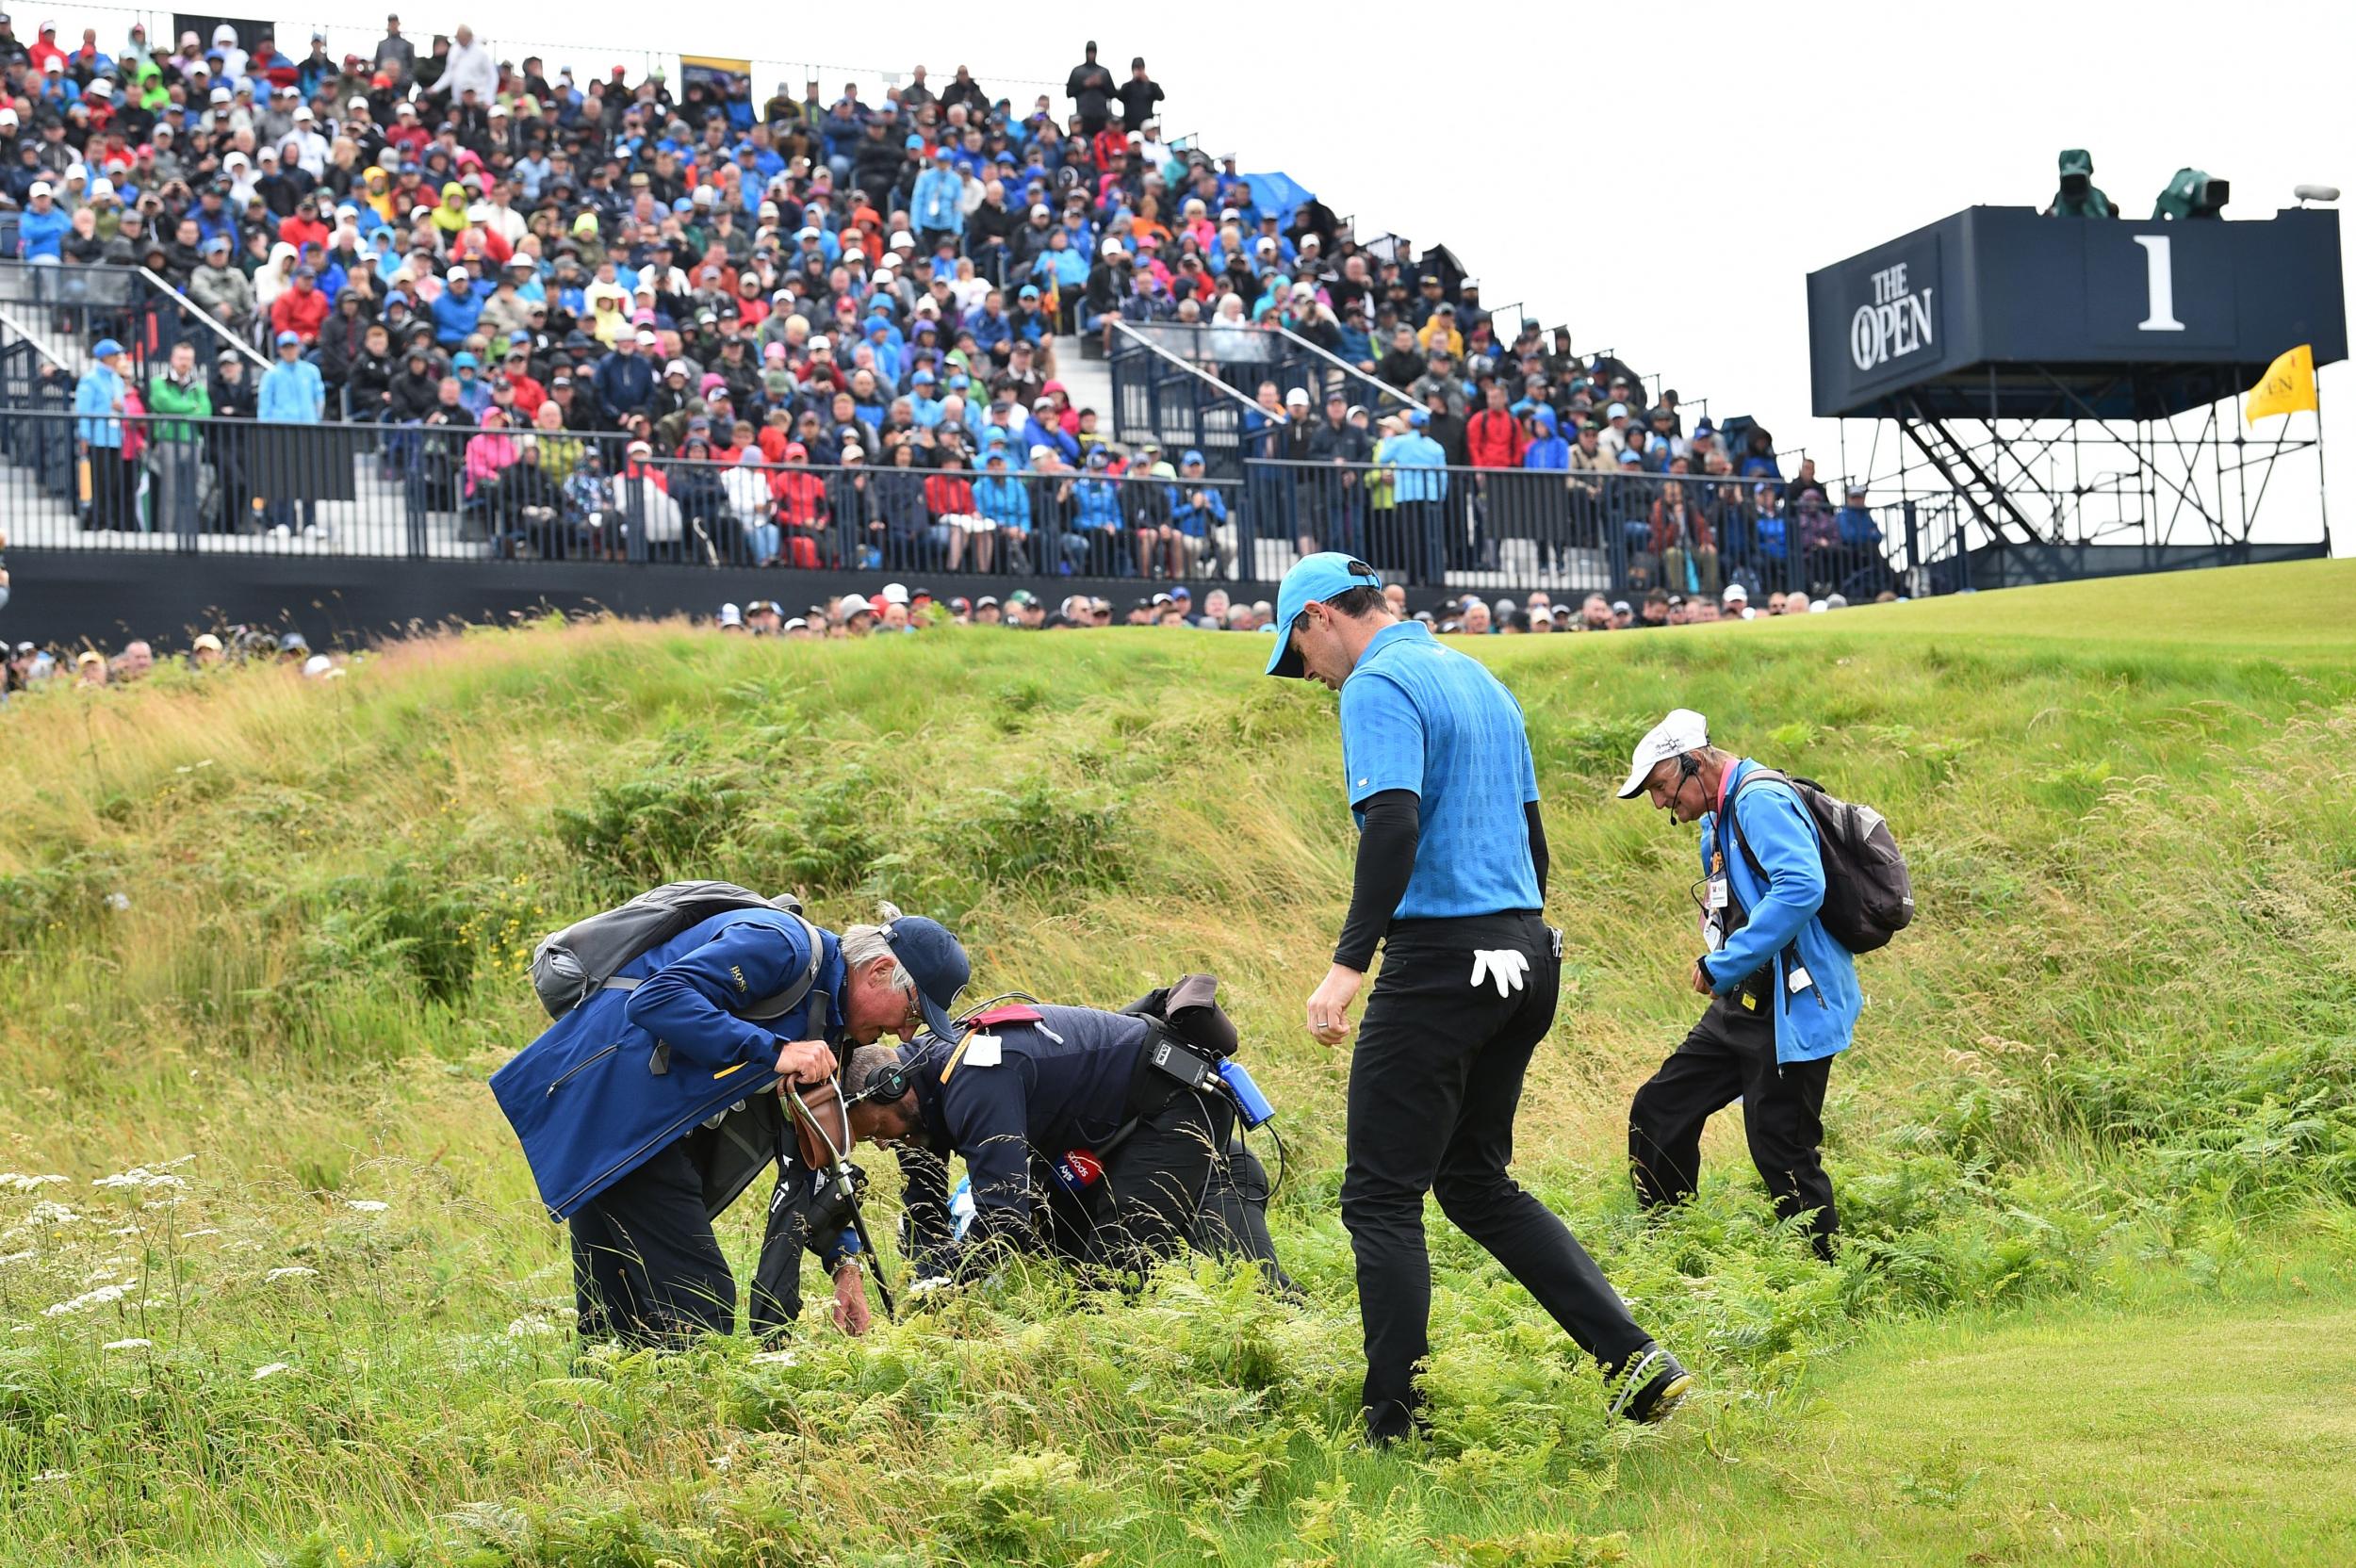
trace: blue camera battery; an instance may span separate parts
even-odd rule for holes
[[[1249,1129],[1257,1129],[1274,1118],[1273,1107],[1245,1070],[1231,1058],[1221,1058],[1217,1070],[1237,1103],[1244,1125]]]

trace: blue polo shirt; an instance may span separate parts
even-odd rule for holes
[[[1523,808],[1540,797],[1519,703],[1481,663],[1442,645],[1420,622],[1403,622],[1385,628],[1369,643],[1341,691],[1340,716],[1348,796],[1355,815],[1368,797],[1401,788],[1418,794],[1421,827],[1415,867],[1396,915],[1399,919],[1452,918],[1542,907]]]

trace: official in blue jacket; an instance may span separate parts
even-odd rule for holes
[[[677,1345],[699,1333],[732,1330],[737,1291],[712,1223],[769,1162],[780,1165],[779,1202],[801,1201],[814,1176],[796,1157],[792,1125],[777,1096],[784,1082],[818,1086],[836,1073],[838,1047],[949,1026],[949,1009],[971,972],[963,949],[938,923],[909,916],[828,934],[790,912],[756,908],[717,914],[621,966],[614,979],[569,1012],[493,1076],[490,1086],[518,1135],[550,1217],[569,1221],[581,1333],[638,1345]],[[837,1321],[854,1332],[866,1321],[862,1282],[845,1267],[855,1245],[834,1234],[810,1237],[836,1273]],[[755,1325],[766,1331],[791,1321],[797,1298],[768,1309],[756,1290]],[[794,1267],[775,1271],[777,1296],[794,1290]],[[807,976],[808,991],[777,1012]]]
[[[1679,823],[1698,822],[1703,879],[1696,891],[1702,950],[1691,972],[1692,988],[1712,999],[1699,1022],[1633,1099],[1629,1138],[1632,1178],[1647,1207],[1678,1202],[1694,1191],[1699,1174],[1699,1140],[1708,1117],[1741,1098],[1751,1154],[1781,1217],[1806,1217],[1815,1251],[1829,1262],[1838,1222],[1832,1186],[1821,1161],[1822,1110],[1832,1057],[1850,1044],[1861,1003],[1852,955],[1826,932],[1818,917],[1826,889],[1815,822],[1795,790],[1754,762],[1711,746],[1702,714],[1678,709],[1639,742],[1620,798],[1644,795]]]
[[[1214,1075],[1197,1088],[1185,1080],[1216,1062],[1135,1005],[1125,1012],[1021,1003],[994,1007],[962,1021],[963,1034],[926,1037],[897,1054],[855,1052],[846,1079],[867,1094],[850,1112],[854,1134],[899,1145],[911,1257],[936,1273],[957,1273],[963,1263],[984,1267],[1003,1248],[1041,1248],[1082,1266],[1137,1272],[1187,1246],[1253,1258],[1279,1287],[1290,1288],[1268,1236],[1265,1219],[1266,1171],[1233,1136],[1236,1111]],[[946,1159],[953,1153],[964,1160],[976,1212],[962,1248],[952,1245]],[[1176,1073],[1150,1059],[1158,1045],[1178,1053]]]

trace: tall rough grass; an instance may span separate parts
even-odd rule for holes
[[[2161,1258],[2221,1276],[2282,1235],[2346,1253],[2356,1190],[2356,658],[2327,648],[2222,650],[2151,635],[1975,638],[1942,606],[1937,625],[1874,613],[1629,639],[1534,639],[1485,650],[1530,712],[1572,963],[1522,1121],[1518,1167],[1709,1384],[1682,1437],[1607,1431],[1591,1373],[1521,1292],[1436,1217],[1435,1442],[1424,1456],[1379,1461],[1351,1450],[1357,1332],[1347,1240],[1334,1218],[1344,1064],[1297,1026],[1345,897],[1349,842],[1330,696],[1257,678],[1254,640],[1171,634],[941,634],[853,646],[750,644],[676,627],[558,627],[403,644],[325,686],[269,669],[20,703],[0,717],[0,1561],[761,1564],[1270,1560],[1465,1563],[1606,1561],[1626,1544],[1580,1529],[1633,1444],[1693,1442],[1738,1457],[1808,1368],[1871,1319],[2091,1290]],[[822,920],[857,919],[881,898],[954,922],[978,956],[978,986],[1115,1004],[1182,968],[1222,974],[1292,1154],[1274,1226],[1309,1299],[1287,1305],[1216,1266],[1171,1267],[1132,1303],[1082,1296],[1048,1270],[963,1295],[853,1344],[816,1324],[782,1357],[727,1343],[676,1358],[575,1354],[564,1255],[481,1080],[536,1026],[522,963],[545,929],[675,874],[799,890]],[[1723,740],[1885,807],[1915,863],[1922,924],[1864,967],[1871,1005],[1826,1113],[1849,1248],[1831,1269],[1774,1221],[1728,1129],[1698,1202],[1647,1224],[1620,1174],[1625,1097],[1689,1023],[1691,835],[1609,795],[1634,736],[1673,704],[1701,707]],[[741,1258],[758,1217],[727,1225]]]

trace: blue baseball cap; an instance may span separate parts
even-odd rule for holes
[[[909,377],[911,384],[930,384],[935,383],[937,379],[931,370],[919,368]]]
[[[1420,428],[1427,424],[1429,416],[1428,411],[1421,408],[1410,409],[1408,416],[1409,423],[1414,427]]]
[[[919,1004],[927,1027],[942,1038],[956,1038],[952,1013],[957,995],[971,980],[971,962],[958,940],[941,923],[924,917],[900,916],[883,927],[886,941],[917,988]]]
[[[113,338],[102,338],[94,346],[92,351],[94,358],[102,361],[113,358],[124,352],[123,345]]]
[[[1304,673],[1301,661],[1292,643],[1291,625],[1309,602],[1326,602],[1355,587],[1383,588],[1382,578],[1365,562],[1343,553],[1328,551],[1306,556],[1293,565],[1282,579],[1273,627],[1278,636],[1265,673],[1279,678],[1301,678]]]
[[[1200,450],[1188,449],[1183,453],[1181,461],[1182,466],[1186,466],[1201,465],[1204,463],[1204,456]]]
[[[1021,288],[1018,298],[1023,299],[1037,299],[1040,297],[1040,292],[1036,286],[1026,285]]]
[[[281,348],[291,345],[299,345],[301,341],[299,335],[291,331],[282,331],[275,336],[275,345]]]
[[[923,139],[919,134],[910,133],[904,139],[904,149],[912,150],[920,149],[923,145]]]
[[[462,351],[452,358],[452,369],[479,368],[479,360],[471,351]]]

